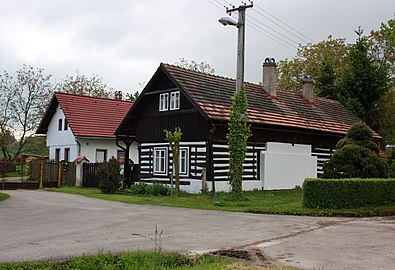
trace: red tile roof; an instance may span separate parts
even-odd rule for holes
[[[100,98],[62,93],[55,93],[36,133],[46,134],[49,123],[50,122],[58,104],[59,104],[63,112],[72,131],[75,136],[92,137],[115,137],[114,133],[118,126],[133,104],[132,102],[114,99]]]
[[[359,119],[346,109],[339,102],[323,98],[314,97],[313,103],[303,98],[301,94],[293,92],[281,90],[277,90],[277,97],[273,98],[264,91],[261,85],[249,83],[245,83],[249,106],[248,107],[248,118],[250,123],[299,128],[333,133],[342,134],[346,134],[349,128]],[[229,110],[235,87],[235,80],[219,76],[193,71],[175,66],[166,64],[161,64],[161,68],[177,83],[180,88],[184,89],[209,118],[213,120],[229,120]],[[381,138],[379,134],[373,131],[374,137]]]

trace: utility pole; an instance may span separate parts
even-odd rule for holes
[[[238,11],[238,21],[236,25],[238,29],[237,54],[237,59],[236,82],[236,93],[240,92],[241,87],[244,83],[244,68],[245,46],[245,19],[246,9],[248,8],[253,8],[253,4],[252,0],[248,6],[245,2],[244,4],[239,6],[239,7],[226,8],[226,12],[231,16],[233,12]]]

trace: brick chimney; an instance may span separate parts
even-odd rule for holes
[[[301,92],[302,96],[310,102],[313,102],[314,96],[314,83],[311,76],[304,76],[302,82],[302,87]]]
[[[114,94],[114,99],[118,100],[122,100],[123,96],[122,98],[123,94],[122,96],[122,91],[115,91]]]
[[[263,64],[263,87],[264,91],[268,93],[271,97],[276,97],[278,85],[277,84],[277,66],[274,58],[266,58]]]

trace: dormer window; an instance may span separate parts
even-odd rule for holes
[[[159,107],[159,111],[167,111],[168,109],[169,98],[169,94],[167,93],[163,93],[165,94],[160,94]]]
[[[176,110],[180,108],[180,92],[178,91],[176,92],[171,92],[170,95],[170,110]]]

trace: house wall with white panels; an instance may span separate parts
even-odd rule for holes
[[[261,165],[260,176],[262,182],[262,186],[265,190],[284,189],[291,189],[297,186],[302,186],[304,179],[310,177],[314,178],[317,177],[317,156],[312,156],[311,145],[292,144],[268,142],[266,150],[261,152],[261,157],[260,161]]]

